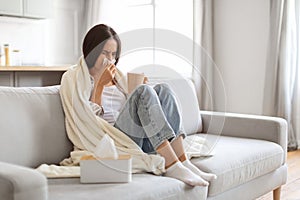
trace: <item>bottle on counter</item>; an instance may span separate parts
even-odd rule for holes
[[[5,58],[5,65],[8,66],[10,65],[10,55],[9,44],[4,44],[4,48]]]

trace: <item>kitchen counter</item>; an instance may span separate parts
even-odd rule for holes
[[[0,86],[21,87],[39,87],[44,86],[59,85],[63,74],[71,65],[66,65],[64,66],[0,66]]]

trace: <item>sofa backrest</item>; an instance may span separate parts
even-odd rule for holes
[[[46,163],[50,164],[54,163],[58,163],[68,156],[73,146],[66,136],[64,115],[59,94],[59,86],[51,86],[49,87],[15,88],[11,87],[0,87],[0,149],[0,161],[3,161],[31,167],[36,167],[42,163]]]
[[[190,79],[184,78],[169,78],[171,79],[163,78],[159,79],[159,78],[155,79],[151,78],[153,79],[149,79],[151,84],[153,85],[159,83],[166,83],[171,87],[175,94],[177,98],[179,107],[181,111],[182,117],[182,124],[185,131],[188,135],[193,134],[198,132],[202,132],[202,121],[199,106],[195,88],[194,84]]]

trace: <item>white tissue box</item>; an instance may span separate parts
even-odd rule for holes
[[[126,182],[130,182],[132,179],[131,169],[132,167],[132,160],[130,155],[122,155],[117,158],[119,159],[101,158],[96,158],[92,156],[85,156],[81,158],[80,165],[80,183],[112,183],[119,182],[117,183]]]

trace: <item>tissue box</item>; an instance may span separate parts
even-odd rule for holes
[[[131,170],[132,160],[130,155],[120,155],[118,159],[102,158],[96,158],[93,156],[82,156],[80,163],[80,183],[110,183],[119,182],[117,183],[126,182],[130,182],[132,178]]]

